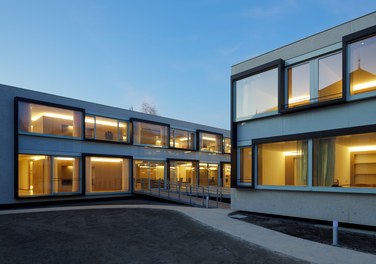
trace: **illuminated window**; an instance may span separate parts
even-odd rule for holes
[[[222,166],[221,181],[222,187],[231,187],[231,164],[229,163],[223,163]]]
[[[129,142],[128,129],[128,122],[115,119],[108,118],[96,116],[85,116],[85,137],[100,140],[120,142]]]
[[[168,126],[137,121],[133,121],[133,143],[136,144],[144,145],[148,145],[156,147],[168,147]]]
[[[165,176],[165,162],[163,161],[136,160],[135,160],[133,169],[134,187],[135,190],[146,190],[150,188],[154,188],[163,187],[163,183]],[[159,187],[158,184],[162,184]]]
[[[348,67],[350,83],[350,94],[354,95],[367,92],[374,91],[376,90],[376,35],[354,42],[348,45],[348,61],[349,65]]]
[[[195,149],[195,133],[193,132],[183,130],[175,129],[171,129],[170,132],[170,147],[174,148],[187,149]]]
[[[53,188],[55,193],[61,193],[78,192],[80,183],[79,178],[79,159],[71,157],[55,157],[53,161],[54,167]]]
[[[238,180],[239,183],[252,183],[252,148],[250,147],[244,147],[240,149],[240,168]]]
[[[66,137],[73,137],[78,138],[82,137],[82,112],[60,108],[24,102],[18,102],[19,114],[19,132],[33,133]]]
[[[170,161],[170,165],[169,178],[170,182],[175,183],[173,182],[187,183],[192,185],[196,185],[197,183],[197,175],[196,177],[197,172],[196,168],[197,166],[197,162],[191,161]]]
[[[222,151],[222,136],[217,134],[213,134],[204,132],[200,132],[199,135],[199,150],[202,151],[212,152],[221,153]]]
[[[223,143],[223,152],[229,154],[231,153],[231,138],[224,138]]]
[[[313,181],[313,186],[332,187],[345,187],[368,188],[376,188],[376,133],[368,133],[364,134],[360,134],[332,137],[313,139],[314,144]]]
[[[86,158],[86,192],[91,193],[118,192],[127,192],[130,190],[129,187],[130,163],[129,159],[122,158],[106,157],[97,157],[91,156]]]
[[[290,141],[274,143],[258,144],[258,164],[257,168],[258,172],[258,185],[281,186],[307,186],[308,176],[308,140],[303,140],[301,141]]]
[[[199,166],[199,185],[202,186],[218,186],[218,164],[206,163],[201,163],[200,161]]]

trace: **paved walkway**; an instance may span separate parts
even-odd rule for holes
[[[228,209],[210,209],[176,206],[150,205],[96,205],[94,206],[76,206],[49,208],[6,210],[0,211],[0,215],[9,214],[15,214],[39,212],[75,210],[95,209],[118,208],[146,208],[172,210],[180,212],[200,222],[236,237],[264,247],[270,250],[294,257],[303,260],[313,263],[339,263],[344,264],[349,263],[376,264],[376,256],[374,255],[322,244],[290,236],[231,218],[227,215],[232,211]]]

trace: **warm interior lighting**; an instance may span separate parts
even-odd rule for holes
[[[367,82],[359,84],[353,86],[352,90],[355,91],[371,88],[376,86],[376,81],[369,81],[371,82]]]
[[[216,138],[206,137],[205,136],[201,138],[204,140],[215,141],[216,141]]]
[[[305,94],[305,95],[293,97],[289,98],[288,103],[291,104],[307,101],[309,101],[310,97],[310,95],[309,94]]]
[[[181,141],[187,141],[189,139],[186,137],[181,137],[183,138],[177,138]]]
[[[85,118],[85,123],[95,123],[101,125],[116,127],[118,127],[118,123],[114,121],[115,122],[108,121],[98,120],[94,121],[94,118]],[[126,125],[120,123],[119,126],[120,127],[126,127]]]
[[[45,159],[45,156],[33,156],[31,159],[35,161],[41,160]]]
[[[118,163],[124,161],[120,158],[103,158],[95,157],[91,157],[91,161],[94,162],[107,162]]]
[[[356,152],[371,151],[376,151],[376,145],[369,145],[367,146],[359,146],[349,147],[349,151],[352,152]]]
[[[58,160],[73,161],[74,159],[75,158],[65,157],[57,157],[54,159]]]
[[[287,152],[283,152],[284,156],[301,156],[302,154],[302,152],[300,151],[285,151]]]
[[[68,120],[73,120],[73,116],[69,115],[67,115],[51,113],[45,112],[47,113],[43,113],[39,115],[32,117],[32,121],[35,121],[41,118],[42,117],[48,117],[61,119]]]

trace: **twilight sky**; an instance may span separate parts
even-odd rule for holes
[[[358,17],[376,11],[376,0],[259,0],[106,0],[0,0],[0,83],[128,109],[140,110],[141,103],[145,100],[157,106],[158,115],[229,129],[230,125],[230,71],[232,65]]]

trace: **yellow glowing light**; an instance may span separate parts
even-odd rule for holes
[[[371,88],[376,86],[376,81],[371,81],[369,82],[362,83],[360,84],[354,85],[352,89],[354,90],[352,91],[355,91]]]
[[[283,152],[284,156],[301,156],[302,154],[302,152],[298,151],[285,151],[287,152]]]
[[[118,163],[124,161],[120,158],[98,158],[100,157],[96,158],[92,157],[91,160],[93,162],[105,162]]]
[[[291,104],[307,101],[309,101],[310,97],[310,95],[309,94],[305,94],[305,95],[293,97],[289,98],[288,103]]]
[[[216,141],[216,138],[208,137],[202,137],[203,140]]]
[[[36,161],[45,159],[45,156],[34,156],[33,155],[32,160]]]
[[[94,121],[94,118],[87,118],[86,116],[85,121],[85,123],[95,123],[101,125],[116,127],[118,127],[118,123],[115,121],[111,122],[111,121],[98,120]],[[119,127],[126,127],[126,125],[121,123],[120,122]]]
[[[71,161],[75,160],[73,159],[75,158],[65,157],[57,157],[54,159],[58,160]]]
[[[359,146],[349,147],[349,151],[352,152],[356,152],[371,151],[376,151],[376,145],[369,145],[367,146]]]
[[[73,120],[73,116],[69,115],[58,114],[54,113],[50,113],[46,112],[47,113],[43,113],[39,115],[32,117],[32,121],[35,121],[42,117],[48,117],[61,119],[68,120]]]

